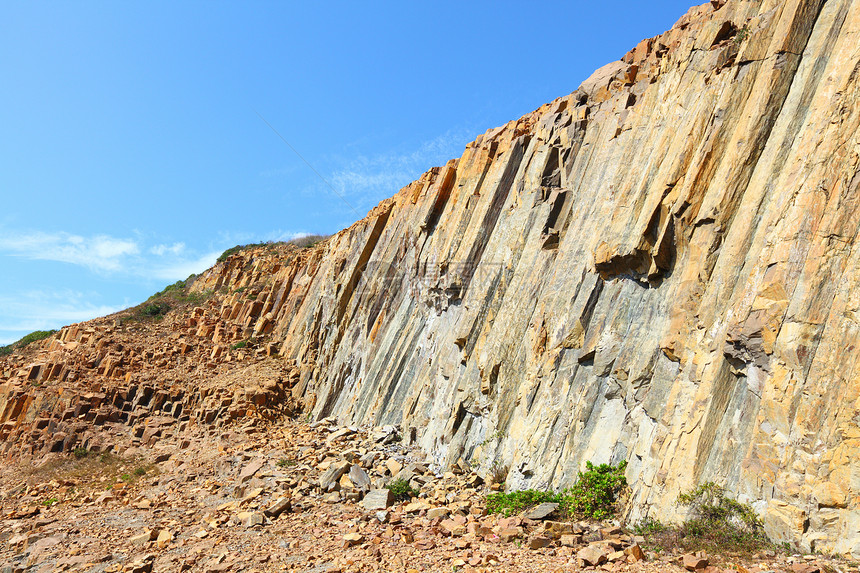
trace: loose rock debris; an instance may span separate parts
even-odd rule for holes
[[[641,544],[644,540],[613,524],[555,521],[554,507],[540,506],[518,516],[487,515],[484,496],[499,487],[460,467],[443,473],[419,451],[400,445],[393,427],[369,429],[341,428],[329,419],[311,425],[290,420],[276,424],[252,422],[228,431],[189,430],[145,448],[130,445],[113,460],[73,460],[64,453],[38,467],[8,466],[0,480],[0,573],[82,571],[110,573],[164,571],[297,571],[331,573],[354,571],[644,571],[782,571],[800,573],[849,570],[845,563],[833,560],[767,556],[754,563],[715,566],[706,554],[662,555],[647,552]],[[405,479],[421,494],[398,503],[385,485],[393,479]],[[66,464],[55,463],[64,455]]]

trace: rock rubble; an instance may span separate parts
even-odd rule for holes
[[[168,437],[158,444],[174,453],[156,464],[152,448],[116,471],[149,463],[147,471],[135,479],[108,477],[107,468],[101,461],[87,466],[97,487],[74,474],[70,466],[47,473],[20,466],[0,477],[0,572],[96,571],[109,573],[161,571],[452,571],[574,571],[599,569],[609,572],[634,571],[722,571],[700,555],[647,556],[635,538],[619,527],[594,523],[560,522],[541,517],[487,515],[484,500],[491,488],[463,470],[444,471],[428,462],[422,452],[396,441],[385,444],[370,430],[337,427],[331,418],[313,425],[292,422]],[[409,500],[395,501],[384,486],[402,472],[391,471],[398,466],[411,469],[412,483],[421,484],[420,495]],[[373,487],[365,495],[353,480],[334,480],[324,487],[322,477],[344,466],[361,469]],[[765,568],[796,572],[791,563],[765,563]],[[823,568],[825,562],[802,561],[804,566]]]

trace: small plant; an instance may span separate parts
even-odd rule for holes
[[[509,470],[508,466],[499,460],[498,459],[493,461],[489,471],[489,476],[493,483],[502,484],[506,481]]]
[[[134,470],[134,475],[138,477],[142,476],[146,474],[146,470],[142,467],[139,467]]]
[[[53,505],[57,503],[58,503],[59,499],[53,497],[42,501],[42,505],[49,508]]]
[[[231,350],[238,350],[246,347],[248,343],[248,341],[244,340],[230,346]]]
[[[507,517],[523,511],[541,503],[552,502],[561,503],[561,494],[550,492],[530,489],[528,490],[522,490],[505,493],[502,492],[488,495],[486,501],[487,510],[489,514],[499,513]]]
[[[397,479],[388,483],[385,487],[391,491],[397,501],[406,501],[418,495],[419,491],[411,487],[408,481],[404,479]]]
[[[73,455],[78,459],[82,459],[88,456],[89,452],[86,448],[80,447],[76,447],[73,451]]]
[[[499,429],[494,432],[485,438],[479,445],[480,447],[484,447],[494,441],[503,439],[505,436],[505,432],[501,429]]]
[[[130,481],[131,479],[131,475],[127,473],[125,473],[120,476],[120,480],[124,482]]]
[[[708,482],[691,491],[678,496],[678,504],[690,508],[688,518],[681,527],[681,535],[701,547],[719,551],[745,553],[773,547],[764,532],[763,524],[750,506],[738,502],[726,496],[724,488],[712,482]]]
[[[614,514],[616,501],[618,496],[627,484],[624,472],[627,465],[625,460],[616,465],[602,464],[596,467],[588,460],[585,472],[579,472],[578,481],[570,488],[565,490],[563,504],[567,513],[593,519],[604,519]]]
[[[276,465],[281,468],[285,468],[290,467],[297,465],[297,463],[295,460],[284,458],[283,458],[278,461]]]
[[[723,487],[708,481],[691,491],[679,495],[677,504],[689,507],[688,519],[678,526],[665,525],[655,520],[645,520],[635,527],[636,533],[646,538],[645,546],[656,551],[674,551],[681,547],[686,551],[706,550],[715,554],[749,555],[766,550],[790,554],[791,548],[784,544],[780,545],[772,543],[765,534],[761,521],[751,507],[728,497]]]
[[[151,304],[146,305],[141,311],[143,315],[150,317],[160,317],[167,313],[170,309],[169,305],[165,303],[160,303],[156,302]]]
[[[744,27],[739,30],[735,36],[733,40],[735,44],[740,44],[749,37],[750,31],[748,26],[744,24]]]
[[[670,527],[655,519],[647,518],[633,526],[633,530],[637,535],[646,536],[651,536],[660,534],[670,530]]]
[[[501,513],[508,516],[518,513],[538,504],[549,502],[558,503],[560,512],[569,518],[603,519],[611,516],[615,513],[617,498],[626,486],[626,479],[623,474],[627,463],[623,461],[616,466],[605,464],[595,466],[590,462],[586,462],[586,472],[579,472],[578,480],[572,487],[556,493],[531,489],[504,493],[498,493],[487,496],[487,513]]]

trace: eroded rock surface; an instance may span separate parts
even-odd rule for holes
[[[772,537],[811,549],[860,554],[860,385],[857,380],[860,291],[860,3],[850,0],[728,1],[693,7],[668,33],[642,42],[621,59],[600,69],[575,92],[476,139],[459,159],[432,170],[325,243],[297,253],[251,249],[235,255],[200,277],[193,289],[221,293],[144,344],[135,333],[102,323],[65,329],[24,363],[4,362],[0,391],[0,434],[7,456],[73,449],[100,420],[118,432],[168,432],[172,425],[226,423],[247,416],[276,416],[280,406],[348,424],[402,425],[404,439],[446,467],[464,458],[486,475],[494,467],[508,467],[508,487],[560,487],[570,485],[585,462],[628,462],[627,477],[633,488],[628,518],[677,518],[676,495],[704,481],[716,481],[760,512]],[[231,347],[252,336],[258,341],[251,352]],[[251,367],[277,371],[265,377],[241,373]]]

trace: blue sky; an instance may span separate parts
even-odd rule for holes
[[[7,2],[0,25],[0,197],[0,345],[33,331],[63,326],[135,305],[166,285],[208,268],[225,248],[250,242],[288,239],[303,233],[334,233],[360,218],[259,118],[264,117],[362,215],[427,169],[457,156],[478,135],[574,90],[596,68],[620,57],[640,40],[668,29],[691,5],[684,1],[524,2],[156,2]]]

